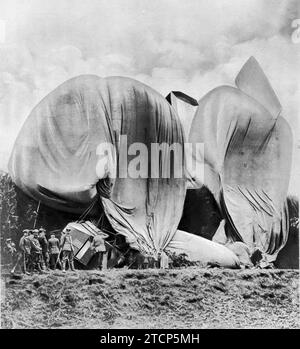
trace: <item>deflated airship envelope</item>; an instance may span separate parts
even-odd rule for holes
[[[127,152],[132,144],[142,143],[148,152],[147,165],[150,161],[151,143],[183,144],[183,131],[176,112],[161,95],[149,87],[132,79],[117,77],[102,78],[91,75],[75,77],[65,82],[44,98],[33,110],[27,119],[16,140],[11,156],[9,166],[10,173],[14,181],[25,193],[51,207],[65,211],[81,213],[90,205],[98,191],[106,215],[114,229],[126,237],[131,246],[145,253],[155,256],[166,247],[175,234],[182,212],[186,188],[185,178],[165,178],[161,175],[162,167],[168,164],[168,152],[162,151],[158,159],[159,175],[156,179],[149,176],[150,165],[145,178],[135,178],[111,175],[119,172],[119,162],[121,152],[125,153],[125,168],[130,166],[131,160],[137,158],[138,152],[131,148],[131,153],[126,158]],[[114,148],[104,156],[97,155],[98,145],[106,143],[112,144]],[[126,143],[121,142],[122,136],[127,136]],[[178,157],[184,156],[179,152]]]
[[[288,215],[286,207],[286,200],[291,166],[292,142],[292,132],[286,120],[278,114],[280,107],[274,98],[273,91],[265,92],[263,98],[254,99],[250,94],[255,96],[263,87],[268,88],[264,78],[259,78],[257,69],[254,86],[264,80],[264,86],[256,89],[255,93],[250,81],[248,88],[241,74],[238,79],[246,93],[240,89],[228,86],[221,86],[211,91],[201,99],[192,124],[188,142],[204,142],[204,154],[200,154],[204,159],[204,182],[214,195],[232,229],[232,240],[240,240],[246,243],[250,248],[258,248],[267,255],[269,261],[275,260],[278,252],[285,244],[288,236]],[[265,99],[267,106],[262,104]],[[270,104],[273,98],[274,104]]]

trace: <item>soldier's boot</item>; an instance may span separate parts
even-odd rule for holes
[[[44,261],[40,263],[42,270],[45,271],[47,269],[46,264]]]
[[[75,271],[74,264],[73,260],[72,262],[71,260],[69,264],[70,264],[70,267],[71,271]]]
[[[50,271],[50,265],[48,261],[45,261],[45,269],[46,271]]]
[[[22,269],[22,272],[27,275],[30,275],[30,273],[28,272],[26,263],[25,258],[24,258],[21,269]]]
[[[40,272],[38,273],[43,273],[44,271],[41,265],[42,264],[38,262],[37,265],[37,270]]]
[[[55,265],[54,267],[54,271],[57,267],[58,266],[61,271],[63,269],[62,264],[60,261],[61,260],[58,260]]]
[[[61,266],[62,264],[62,272],[66,272],[66,261],[63,260]]]

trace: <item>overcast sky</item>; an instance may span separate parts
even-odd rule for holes
[[[10,151],[19,130],[30,111],[41,99],[59,84],[71,77],[87,73],[102,76],[119,75],[133,77],[151,86],[164,95],[173,90],[181,90],[198,100],[211,89],[222,84],[233,85],[236,74],[248,58],[253,55],[258,60],[269,79],[283,107],[283,114],[292,126],[296,142],[300,147],[298,122],[300,106],[299,70],[300,54],[300,45],[291,41],[293,19],[300,18],[299,0],[293,0],[150,0],[78,0],[0,0],[0,169],[6,170]],[[300,166],[294,161],[290,191],[295,192],[300,186]]]

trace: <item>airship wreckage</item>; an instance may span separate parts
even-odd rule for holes
[[[203,264],[237,268],[244,263],[256,263],[252,257],[259,254],[265,265],[272,265],[286,245],[289,235],[288,188],[291,169],[293,139],[290,127],[283,115],[280,103],[258,62],[252,56],[242,68],[235,80],[235,86],[220,86],[210,91],[198,101],[179,91],[173,91],[165,98],[148,86],[130,78],[116,77],[101,78],[94,75],[82,75],[66,81],[45,97],[32,111],[26,120],[16,140],[9,162],[9,171],[15,185],[27,196],[39,203],[54,216],[73,217],[73,222],[67,222],[77,238],[76,259],[87,265],[88,237],[103,229],[110,232],[113,239],[123,241],[126,246],[156,260],[164,253],[184,253],[190,261],[197,261]],[[153,144],[175,145],[170,152],[165,146],[153,157]],[[170,176],[163,176],[166,165],[171,168]],[[108,145],[104,153],[99,152],[99,145]],[[138,176],[129,175],[130,169],[138,170]]]

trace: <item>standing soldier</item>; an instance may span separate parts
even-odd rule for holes
[[[23,243],[25,255],[24,262],[24,268],[26,269],[26,273],[32,266],[31,249],[31,242],[30,235],[32,235],[32,231],[31,230],[27,230],[27,233],[24,239],[23,238]]]
[[[31,253],[33,265],[33,269],[37,269],[40,273],[41,272],[43,271],[41,267],[42,251],[42,247],[41,247],[38,239],[38,235],[39,231],[36,229],[34,230],[33,231],[33,238],[31,238]]]
[[[48,242],[45,235],[46,230],[44,228],[40,228],[39,230],[39,234],[38,239],[42,249],[42,256],[43,264],[45,265],[45,269],[48,270],[49,270],[49,259],[48,246]]]
[[[9,257],[9,264],[12,268],[11,273],[14,273],[14,268],[15,270],[14,264],[15,266],[15,260],[17,253],[17,251],[14,242],[10,239],[12,238],[8,238],[7,240],[6,238],[5,249],[5,250],[7,254]],[[17,266],[17,263],[16,264]]]
[[[103,232],[101,232],[101,234],[95,236],[91,245],[91,249],[95,251],[95,253],[97,256],[97,267],[100,271],[102,268],[103,260],[103,256],[106,252],[106,248],[104,239],[106,239],[109,235]]]
[[[30,251],[29,257],[27,263],[27,269],[29,272],[33,271],[34,267],[33,255],[32,250],[32,241],[34,238],[33,230],[29,230],[28,234],[24,242],[26,243],[24,244],[28,243],[29,247],[29,253]]]
[[[55,237],[55,234],[51,234],[50,239],[48,240],[50,256],[50,268],[55,270],[56,268],[57,263],[60,267],[62,270],[61,264],[59,258],[60,251],[59,248],[59,239]]]
[[[28,269],[30,257],[31,247],[31,243],[28,236],[29,235],[29,231],[30,230],[27,229],[23,230],[23,235],[20,240],[19,243],[20,252],[18,258],[18,259],[12,271],[14,273],[15,270],[20,261],[22,260],[22,270],[25,274],[29,275]]]
[[[61,239],[60,244],[62,252],[62,271],[65,272],[66,268],[66,261],[68,260],[69,265],[71,270],[73,271],[75,270],[74,265],[73,256],[74,258],[74,249],[72,240],[72,236],[70,234],[71,229],[67,228],[63,233]]]

